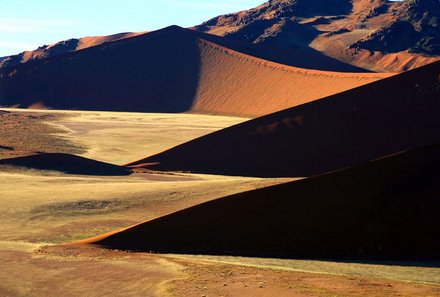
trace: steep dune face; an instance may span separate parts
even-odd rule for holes
[[[216,17],[196,27],[197,30],[231,38],[262,44],[307,51],[318,51],[328,56],[359,67],[382,72],[399,72],[425,65],[439,59],[440,53],[440,34],[438,20],[440,12],[440,2],[436,0],[417,0],[393,2],[385,0],[322,1],[275,0],[269,1],[251,10]],[[413,62],[408,63],[402,58],[397,58],[394,64],[385,63],[393,55],[412,56]]]
[[[241,49],[250,54],[254,52],[259,56],[276,57],[265,49],[227,41],[220,41],[216,38],[174,26],[158,31],[97,46],[80,51],[0,69],[0,105],[19,105],[26,107],[38,103],[51,108],[70,109],[158,112],[182,112],[189,111],[251,116],[258,116],[287,108],[390,76],[390,74],[325,72],[308,70],[277,64],[235,51]]]
[[[304,103],[332,94],[390,76],[388,74],[363,74],[328,72],[316,71],[284,66],[241,54],[199,39],[201,56],[200,65],[200,79],[192,110],[198,112],[202,112],[251,116],[260,116]]]
[[[257,44],[242,40],[225,38],[218,36],[197,31],[191,31],[199,38],[211,42],[223,47],[245,54],[280,64],[302,68],[317,70],[341,72],[354,72],[358,73],[371,72],[371,71],[351,65],[329,57],[317,51],[310,49],[305,49],[300,47],[287,49],[282,46],[278,46],[274,44],[267,46],[263,44]]]
[[[438,259],[440,243],[437,239],[440,229],[440,198],[440,187],[438,181],[440,177],[440,145],[427,147],[374,161],[360,166],[312,178],[238,194],[195,206],[115,233],[92,239],[85,242],[115,249],[156,252],[283,257],[353,258],[408,259]]]
[[[426,145],[440,141],[440,119],[438,115],[440,108],[440,61],[420,68],[352,90],[256,119],[216,132],[131,164],[128,166],[167,170],[189,171],[203,173],[268,177],[285,176],[310,176],[350,166],[396,152]]]
[[[106,36],[95,36],[87,37],[76,39],[71,39],[55,43],[56,44],[42,46],[35,50],[31,51],[26,51],[16,55],[5,57],[0,58],[0,67],[7,67],[34,60],[44,59],[46,58],[55,56],[95,46],[101,44],[105,42],[110,42],[138,35],[143,33],[133,33],[122,33]]]

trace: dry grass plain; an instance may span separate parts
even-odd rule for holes
[[[161,216],[206,201],[231,194],[284,182],[290,179],[269,179],[200,175],[185,173],[138,173],[130,176],[106,177],[68,175],[56,172],[2,166],[0,170],[0,296],[248,296],[440,296],[440,268],[424,267],[416,263],[403,263],[393,266],[386,265],[287,260],[130,253],[59,244],[83,239]],[[246,119],[202,115],[180,114],[175,115],[118,113],[8,110],[8,121],[0,114],[1,145],[9,148],[0,150],[2,158],[24,154],[34,151],[60,151],[74,153],[102,161],[123,164],[158,152],[201,135],[241,122]]]
[[[167,149],[179,144],[204,135],[247,120],[247,118],[188,114],[153,114],[113,112],[59,111],[36,110],[0,109],[10,113],[0,114],[0,145],[17,146],[18,151],[34,151],[75,153],[89,158],[121,165]],[[0,157],[5,157],[8,151],[0,149]]]

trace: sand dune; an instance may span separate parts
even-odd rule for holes
[[[440,61],[427,66],[336,95],[246,122],[208,135],[139,161],[128,165],[134,167],[144,167],[162,170],[179,170],[203,173],[268,177],[281,176],[310,176],[362,163],[375,158],[400,151],[431,144],[440,141],[440,119],[438,115],[440,108]]]
[[[438,181],[440,174],[440,145],[434,145],[369,162],[359,166],[320,176],[230,196],[202,204],[114,233],[82,242],[114,249],[168,253],[235,255],[281,257],[305,257],[359,259],[365,258],[398,259],[431,259],[439,257],[440,207],[440,187]]]
[[[235,51],[241,49],[247,53],[255,53],[259,56],[268,58],[278,56],[273,53],[264,53],[269,49],[251,45],[247,46],[229,41],[219,41],[220,37],[208,37],[204,34],[174,26],[162,30],[117,41],[104,43],[94,47],[41,60],[0,69],[0,105],[29,107],[37,103],[51,108],[67,109],[160,112],[183,112],[188,111],[246,116],[259,116],[307,102],[390,76],[390,74],[328,72],[303,69],[278,64]]]
[[[251,43],[238,40],[232,40],[217,36],[197,31],[192,33],[199,37],[213,42],[217,44],[234,50],[242,53],[283,64],[303,68],[329,71],[352,72],[371,72],[371,71],[344,63],[340,61],[324,55],[317,51],[312,50],[294,49],[285,49],[271,46],[269,47],[261,45],[257,46]],[[17,55],[5,57],[0,57],[0,67],[10,67],[21,63],[48,58],[80,50],[99,45],[106,42],[111,42],[136,36],[145,34],[149,32],[141,32],[137,33],[122,33],[105,36],[97,36],[85,37],[77,39],[71,39],[63,41],[50,45],[43,46],[33,51],[26,51]]]
[[[55,153],[43,153],[22,157],[3,159],[0,160],[0,166],[3,165],[22,167],[29,169],[43,170],[56,171],[69,174],[94,175],[104,176],[125,175],[131,174],[131,170],[123,167],[90,159],[69,154]]]
[[[371,71],[345,63],[325,55],[318,51],[312,49],[294,48],[285,48],[272,45],[256,44],[241,40],[221,37],[216,35],[208,34],[198,31],[191,31],[197,36],[202,39],[206,40],[226,48],[245,54],[285,65],[309,69],[339,72],[351,72],[360,73],[371,72]]]
[[[238,115],[253,116],[260,116],[321,98],[331,94],[335,94],[351,88],[390,76],[389,74],[345,73],[316,71],[284,66],[248,56],[220,47],[213,43],[205,42],[204,46],[200,48],[202,58],[201,63],[200,74],[203,79],[199,83],[197,97],[192,106],[192,111],[227,114],[233,113]],[[210,57],[220,57],[214,60]]]

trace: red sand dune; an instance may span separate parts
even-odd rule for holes
[[[285,257],[299,257],[361,259],[369,258],[394,259],[438,259],[440,248],[438,237],[440,233],[440,183],[440,145],[434,145],[384,158],[351,168],[311,178],[234,195],[205,203],[119,231],[80,242],[115,249],[150,252]]]
[[[143,167],[157,170],[188,171],[203,173],[267,177],[288,176],[310,176],[362,163],[391,153],[440,142],[440,61],[435,63],[380,81],[319,100],[249,121],[188,142],[166,151],[128,165],[132,167]]]
[[[274,62],[285,65],[309,69],[338,72],[353,72],[358,73],[371,72],[371,71],[348,64],[327,56],[315,50],[307,49],[286,48],[261,44],[257,44],[230,38],[225,38],[215,35],[205,33],[198,31],[191,31],[198,37],[216,44],[233,50],[245,54]]]
[[[162,30],[103,44],[82,50],[49,58],[0,69],[0,105],[9,106],[19,104],[24,108],[36,103],[40,103],[50,108],[63,109],[103,110],[157,112],[183,112],[187,111],[252,116],[262,115],[307,102],[390,76],[390,74],[328,72],[303,69],[279,64],[238,52],[239,50],[262,57],[275,59],[278,52],[273,53],[267,48],[235,42],[174,26]],[[280,55],[278,59],[293,62],[287,55]]]
[[[69,174],[88,175],[110,176],[119,175],[129,175],[133,172],[127,168],[90,159],[70,154],[56,153],[42,153],[39,154],[22,157],[3,159],[0,160],[0,165],[6,165],[20,167],[24,167],[30,169],[56,171]]]

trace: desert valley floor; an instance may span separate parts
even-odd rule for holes
[[[301,260],[222,256],[185,255],[149,253],[136,253],[87,245],[68,244],[153,219],[224,196],[292,181],[292,178],[261,178],[195,174],[187,172],[160,172],[138,169],[132,174],[118,174],[106,176],[35,167],[31,169],[13,165],[0,165],[0,220],[0,296],[247,296],[440,296],[440,263],[426,262],[368,262],[316,260]],[[247,120],[247,118],[190,114],[157,114],[1,109],[0,114],[2,121],[0,128],[0,158],[18,157],[39,151],[80,155],[89,159],[121,165],[155,154],[195,138]]]

